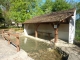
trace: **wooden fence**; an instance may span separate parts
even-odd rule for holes
[[[12,44],[17,48],[17,52],[20,51],[20,43],[19,38],[19,34],[8,31],[3,30],[2,32],[2,36],[4,39],[5,40],[9,41],[8,42],[8,44]]]

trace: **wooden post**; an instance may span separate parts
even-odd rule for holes
[[[35,33],[35,37],[38,37],[38,33],[36,28]]]
[[[17,47],[16,45],[17,49],[17,52],[21,51],[20,50],[20,45],[19,36],[20,35],[16,34],[16,43]]]
[[[57,41],[58,37],[58,28],[53,29],[56,31],[54,31],[55,35],[54,42],[56,43],[58,40]]]
[[[38,24],[35,30],[35,37],[38,37],[38,33],[37,30],[40,24]]]
[[[8,44],[10,44],[10,33],[8,31]]]
[[[4,38],[4,30],[2,30],[2,37]],[[6,39],[4,39],[4,40],[5,40]]]
[[[51,22],[51,26],[53,27],[54,31],[54,43],[56,43],[58,38],[58,30],[59,24],[54,24],[54,26]]]

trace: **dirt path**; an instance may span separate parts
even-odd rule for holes
[[[20,50],[19,52],[16,51],[16,47],[15,47],[12,45],[11,44],[9,45],[7,41],[2,38],[0,34],[0,60],[33,60],[33,59],[29,57],[25,51],[21,49]]]

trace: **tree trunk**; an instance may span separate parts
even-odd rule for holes
[[[17,24],[18,29],[19,27],[18,22]]]

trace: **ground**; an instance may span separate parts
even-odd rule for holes
[[[7,41],[2,38],[0,34],[0,60],[33,60],[33,59],[29,57],[25,51],[21,49],[18,53],[16,50],[16,46],[15,48],[13,45],[10,44],[10,46]]]
[[[16,51],[16,48],[14,46],[8,44],[8,42],[2,38],[0,34],[0,60],[34,60],[28,56],[27,53],[25,51],[21,49],[19,52]],[[62,50],[69,54],[68,60],[80,60],[80,47],[79,47],[73,44],[69,44],[66,42],[65,41],[58,39],[58,43],[56,44],[57,47],[61,48]],[[38,38],[31,37],[34,38],[35,40],[39,40]],[[41,56],[47,57],[42,54]],[[46,53],[42,52],[43,53],[46,54]],[[19,33],[18,31],[17,33]],[[48,41],[45,41],[48,42]],[[21,35],[21,34],[20,35]],[[30,37],[30,36],[29,37]],[[41,39],[40,39],[41,40]],[[44,40],[44,39],[43,39]],[[41,51],[40,51],[41,52]],[[42,59],[43,59],[43,58]]]
[[[57,47],[58,47],[62,49],[64,51],[69,54],[68,60],[80,60],[80,47],[79,47],[76,45],[72,44],[68,44],[68,43],[64,41],[59,39],[57,45],[56,43]]]

